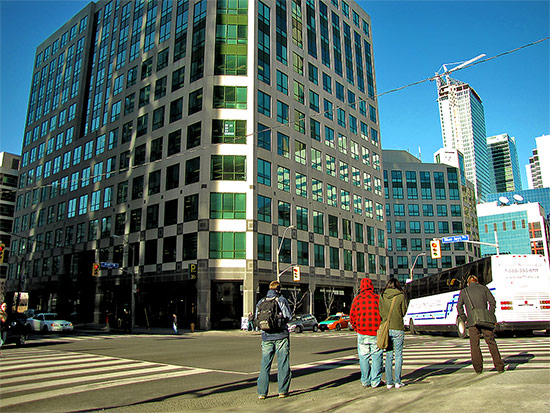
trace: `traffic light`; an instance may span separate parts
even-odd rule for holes
[[[3,264],[4,262],[5,248],[5,244],[0,244],[0,264]]]
[[[430,242],[431,254],[431,258],[434,259],[440,259],[442,255],[441,254],[441,249],[440,240],[436,239],[434,239]]]
[[[293,269],[293,281],[300,281],[300,275],[301,277],[300,270],[299,266],[294,266]]]
[[[95,276],[99,276],[100,266],[98,263],[93,263],[92,270],[92,276],[97,277]]]

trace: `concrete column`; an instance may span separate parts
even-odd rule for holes
[[[198,324],[195,328],[210,330],[211,326],[210,311],[211,313],[211,282],[208,267],[208,260],[199,260],[197,271],[197,296],[196,319]]]

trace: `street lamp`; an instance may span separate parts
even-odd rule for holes
[[[135,289],[134,291],[135,285],[135,277],[134,266],[129,266],[129,256],[126,263],[128,263],[127,267],[131,267],[131,271],[126,270],[127,274],[129,272],[131,276],[131,295],[130,293],[131,301],[131,307],[130,312],[131,320],[130,329],[133,330],[135,326]],[[135,262],[135,250],[129,240],[123,237],[116,235],[112,236],[116,238],[121,238],[126,245],[132,250],[132,258]],[[120,270],[124,271],[123,269]]]
[[[281,241],[279,246],[277,250],[276,258],[277,272],[277,281],[281,280],[280,279],[279,264],[279,258],[280,250],[282,249],[283,241],[284,243],[286,233],[288,229],[292,229],[296,227],[293,225],[289,225],[291,226],[286,227],[283,233]]]
[[[426,252],[421,252],[423,253],[420,253],[416,256],[410,271],[410,279],[406,282],[412,282],[413,280],[413,273],[415,265],[419,256],[425,256],[426,254]]]

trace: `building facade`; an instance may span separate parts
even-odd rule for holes
[[[550,159],[550,135],[543,135],[536,138],[536,147],[533,151],[533,156],[529,158],[529,163],[526,167],[527,178],[529,189],[550,188],[550,165],[545,160]]]
[[[276,275],[278,256],[281,272],[295,264],[301,267],[301,280],[292,284],[290,272],[283,273],[281,280],[292,288],[295,300],[307,295],[299,311],[323,314],[325,294],[335,294],[337,311],[350,304],[358,279],[368,276],[379,286],[387,279],[379,124],[369,16],[355,3],[335,0],[220,1],[165,0],[92,2],[37,48],[22,155],[22,164],[14,225],[17,240],[8,274],[13,292],[23,277],[29,293],[29,305],[78,315],[84,321],[103,322],[108,316],[115,317],[135,299],[136,324],[166,324],[174,312],[185,323],[195,322],[201,328],[239,327],[241,317],[250,312]],[[120,269],[102,267],[97,278],[92,276],[92,266],[101,262],[119,264]]]
[[[491,192],[497,192],[520,191],[522,188],[521,178],[516,145],[515,138],[511,137],[507,134],[494,135],[496,136],[487,137],[487,143],[489,150],[491,162],[491,170],[493,177],[492,181],[493,187]]]
[[[521,204],[526,203],[539,203],[548,217],[550,213],[550,187],[548,188],[528,189],[517,191],[504,192],[489,194],[487,198],[487,202],[499,201],[500,197],[504,197],[508,199],[509,203]]]
[[[478,241],[479,237],[475,209],[475,193],[472,184],[468,181],[463,185],[461,181],[460,169],[445,164],[423,163],[407,151],[383,150],[384,185],[386,202],[385,208],[387,224],[388,241],[389,273],[402,282],[409,278],[414,265],[414,279],[437,273],[442,270],[470,262],[480,257],[479,246],[471,243],[442,243],[442,259],[432,259],[430,252],[430,240],[457,235],[469,235],[471,241]]]
[[[8,262],[12,237],[13,220],[15,208],[16,194],[18,179],[18,172],[20,160],[20,156],[4,152],[0,152],[0,242],[4,247],[3,256],[4,262],[0,264],[0,300],[4,301],[5,291],[5,285],[8,268]]]
[[[451,149],[457,149],[463,154],[466,174],[466,178],[474,184],[477,199],[482,201],[491,190],[490,154],[487,145],[485,124],[484,109],[481,99],[474,89],[468,84],[446,76],[437,78],[438,101],[443,142],[443,147]]]
[[[481,241],[490,244],[498,244],[500,254],[537,254],[549,256],[549,226],[544,209],[538,202],[524,203],[512,203],[502,199],[501,201],[489,202],[477,205],[477,209]],[[485,245],[481,245],[482,256],[493,255],[497,253],[496,247]]]

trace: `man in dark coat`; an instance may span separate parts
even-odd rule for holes
[[[488,346],[496,370],[500,373],[504,372],[504,364],[501,358],[495,337],[493,329],[481,328],[473,324],[471,317],[467,316],[473,313],[473,308],[485,308],[489,305],[488,310],[494,314],[496,302],[494,297],[487,287],[478,283],[478,278],[474,275],[468,276],[468,286],[461,291],[457,305],[458,316],[465,322],[468,329],[470,341],[472,364],[474,369],[477,374],[481,374],[483,369],[483,360],[480,345],[480,337],[482,333]],[[463,307],[466,306],[466,315]],[[467,290],[469,298],[465,295]]]
[[[362,278],[360,286],[360,291],[353,301],[350,314],[350,320],[353,327],[357,334],[357,343],[361,374],[361,382],[364,387],[378,387],[384,385],[381,381],[382,369],[382,352],[377,345],[377,333],[381,320],[379,312],[379,297],[374,292],[372,281],[367,278]]]

